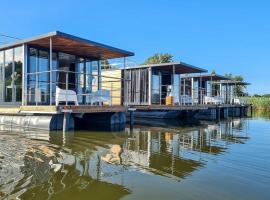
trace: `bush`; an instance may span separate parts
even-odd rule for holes
[[[253,105],[255,110],[265,110],[270,111],[270,97],[258,97],[252,96],[254,97],[247,97],[247,101],[248,103]]]

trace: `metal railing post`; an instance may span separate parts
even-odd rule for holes
[[[49,101],[51,106],[52,104],[52,39],[50,36],[50,41],[49,39],[50,44],[49,59],[50,71],[50,75],[49,90],[50,90],[49,93]]]
[[[68,72],[66,72],[66,92],[65,90],[66,96],[66,107],[68,104],[68,97],[67,99],[68,93],[67,95],[68,87],[68,80],[69,76],[68,78]]]

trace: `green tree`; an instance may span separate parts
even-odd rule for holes
[[[166,63],[173,62],[173,56],[171,54],[167,53],[158,53],[154,54],[155,55],[148,57],[150,58],[147,58],[143,64],[153,64]]]
[[[111,69],[112,67],[107,59],[103,60],[101,60],[101,69]]]
[[[237,96],[247,96],[247,92],[246,94],[244,91],[246,87],[247,86],[238,84],[237,86],[236,84],[235,92]],[[234,81],[239,82],[244,82],[244,77],[240,75],[234,75],[231,73],[227,74],[225,74],[225,77],[229,78]]]

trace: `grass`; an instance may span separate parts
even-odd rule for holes
[[[270,97],[247,97],[247,101],[248,103],[253,105],[254,109],[257,111],[270,111]]]

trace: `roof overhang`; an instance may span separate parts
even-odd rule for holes
[[[203,75],[189,76],[186,78],[190,78],[199,79],[203,81],[219,81],[230,80],[230,79],[224,76],[216,74],[201,74]]]
[[[92,41],[61,32],[55,31],[46,34],[34,37],[28,39],[20,40],[10,44],[0,46],[0,50],[6,49],[25,44],[50,49],[50,37],[52,41],[52,47],[53,51],[60,51],[66,53],[75,55],[92,59],[107,59],[124,57],[133,56],[134,53],[113,47]]]
[[[174,62],[170,63],[165,63],[155,64],[143,65],[135,66],[127,69],[132,69],[147,68],[151,68],[169,74],[173,74],[174,71],[176,75],[177,74],[184,74],[199,73],[203,73],[207,72],[207,70],[187,64],[183,62]]]

